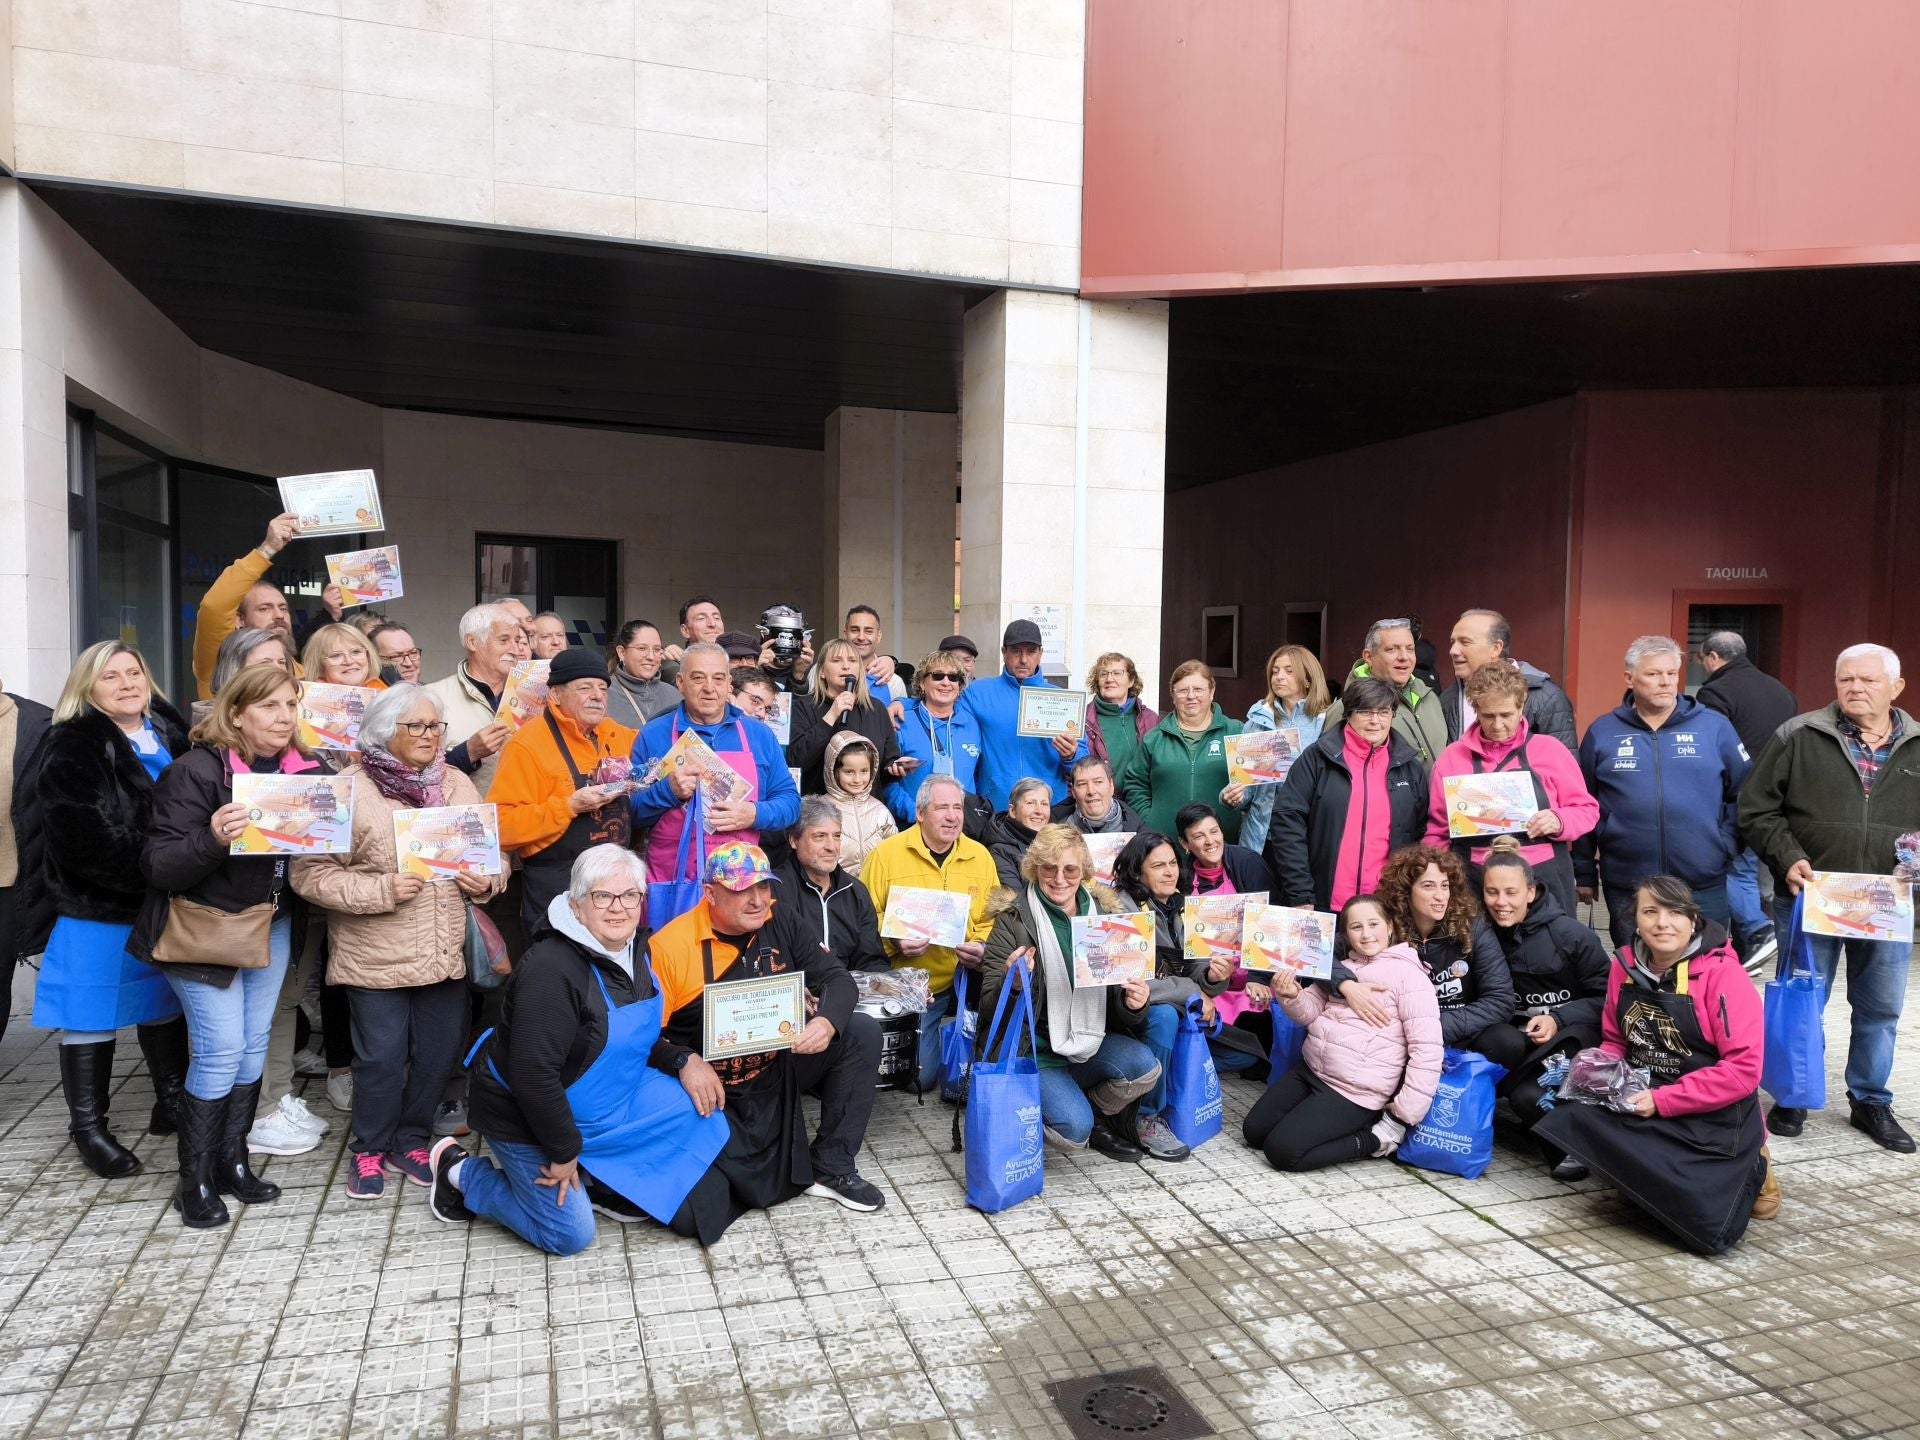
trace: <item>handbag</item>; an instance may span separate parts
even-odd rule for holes
[[[505,982],[506,974],[495,971],[496,964],[508,958],[507,945],[501,933],[481,907],[469,901],[467,905],[464,950],[469,988],[485,992],[497,989]]]
[[[1268,1005],[1272,1023],[1272,1036],[1269,1054],[1270,1071],[1267,1082],[1271,1084],[1290,1072],[1300,1062],[1307,1031],[1287,1016],[1276,999]]]
[[[941,1023],[940,1035],[940,1069],[939,1088],[941,1100],[958,1105],[964,1101],[968,1079],[972,1068],[978,1016],[968,1005],[967,973],[966,969],[956,969],[953,988],[955,1014]]]
[[[1427,1116],[1400,1141],[1395,1158],[1415,1167],[1470,1179],[1479,1177],[1490,1164],[1493,1153],[1493,1117],[1497,1083],[1508,1073],[1505,1068],[1477,1052],[1445,1048],[1442,1069]]]
[[[1193,1149],[1220,1133],[1223,1124],[1224,1102],[1219,1078],[1208,1041],[1209,1034],[1217,1035],[1223,1027],[1217,1017],[1208,1029],[1203,1029],[1199,1018],[1202,1012],[1200,997],[1189,996],[1181,1012],[1169,1059],[1165,1107],[1161,1115],[1179,1142]]]
[[[686,808],[686,817],[678,845],[672,879],[648,885],[646,900],[648,926],[655,933],[680,915],[693,910],[703,897],[704,840],[697,844],[695,840],[704,835],[704,800],[702,790],[697,786]]]
[[[1803,927],[1804,896],[1794,900],[1789,936],[1776,961],[1776,974],[1766,983],[1764,999],[1764,1042],[1761,1084],[1779,1106],[1798,1109],[1824,1109],[1826,1102],[1825,1046],[1822,1019],[1826,989]]]
[[[234,912],[178,895],[169,896],[167,921],[150,952],[155,963],[214,966],[232,969],[266,969],[271,962],[270,931],[276,914],[278,888],[276,884],[274,899]]]
[[[1023,961],[1002,986],[983,1050],[972,1066],[965,1115],[965,1175],[967,1204],[987,1214],[997,1213],[1042,1192],[1044,1142],[1039,1069],[1034,1053],[1037,1043],[1031,994],[1034,979]],[[1028,1039],[1028,1053],[1021,1055],[1019,1040],[1022,1027]],[[1012,980],[1016,974],[1023,980],[1015,997]]]

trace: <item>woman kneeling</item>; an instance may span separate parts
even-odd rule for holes
[[[1273,1082],[1247,1114],[1243,1132],[1248,1145],[1262,1150],[1276,1169],[1303,1172],[1357,1159],[1390,1154],[1407,1130],[1425,1118],[1442,1066],[1441,1024],[1434,988],[1411,945],[1391,943],[1390,923],[1382,904],[1370,894],[1351,898],[1340,911],[1338,933],[1346,966],[1355,979],[1377,987],[1374,1002],[1387,1012],[1387,1024],[1377,1027],[1359,1016],[1342,998],[1329,999],[1322,987],[1301,988],[1291,971],[1276,972],[1271,991],[1290,1019],[1308,1029],[1299,1066]]]

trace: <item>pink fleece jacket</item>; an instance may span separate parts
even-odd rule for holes
[[[1354,895],[1373,892],[1389,853],[1391,812],[1386,780],[1390,762],[1390,745],[1372,746],[1350,726],[1344,728],[1343,755],[1353,781],[1335,868],[1330,904],[1335,911]],[[1357,884],[1350,889],[1342,877],[1357,877]]]
[[[1664,1117],[1715,1111],[1754,1095],[1761,1083],[1764,1025],[1762,1002],[1729,941],[1714,949],[1692,957],[1688,964],[1688,988],[1702,1033],[1719,1051],[1718,1061],[1653,1090],[1655,1110]],[[1600,1048],[1616,1056],[1625,1056],[1626,1046],[1617,1021],[1619,992],[1628,981],[1631,953],[1622,950],[1610,965]]]
[[[1441,846],[1449,844],[1444,782],[1447,777],[1476,773],[1475,756],[1480,757],[1479,771],[1522,770],[1520,750],[1524,747],[1527,764],[1538,778],[1548,798],[1548,808],[1562,824],[1557,840],[1569,844],[1589,833],[1599,821],[1599,805],[1586,788],[1576,757],[1552,736],[1532,733],[1523,717],[1513,738],[1501,744],[1486,740],[1477,721],[1437,758],[1430,773],[1429,829],[1424,843]],[[1530,864],[1539,865],[1553,858],[1552,844],[1526,844],[1520,853]],[[1472,864],[1483,864],[1491,845],[1474,845],[1469,852]]]
[[[1410,1127],[1423,1120],[1435,1092],[1444,1056],[1438,1004],[1431,979],[1411,946],[1397,943],[1369,961],[1352,954],[1345,961],[1357,979],[1387,987],[1380,999],[1389,1013],[1389,1024],[1377,1028],[1360,1018],[1340,997],[1329,997],[1324,986],[1302,986],[1297,997],[1280,1002],[1286,1015],[1309,1030],[1301,1055],[1311,1071],[1346,1100],[1368,1109],[1384,1109]]]

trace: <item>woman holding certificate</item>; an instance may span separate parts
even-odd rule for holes
[[[1241,732],[1241,722],[1225,717],[1214,700],[1215,688],[1211,670],[1202,661],[1190,660],[1175,668],[1168,686],[1172,708],[1146,736],[1117,778],[1122,797],[1142,818],[1147,828],[1166,834],[1175,834],[1175,814],[1188,803],[1205,803],[1215,810],[1228,843],[1238,839],[1246,787],[1229,784],[1225,739]]]
[[[1333,702],[1323,670],[1312,653],[1297,645],[1285,645],[1274,651],[1267,661],[1267,694],[1249,708],[1242,734],[1290,730],[1296,737],[1295,753],[1313,744],[1323,731],[1325,716]],[[1277,784],[1261,784],[1248,787],[1247,802],[1238,843],[1258,853],[1264,849]]]
[[[886,705],[872,698],[860,654],[850,641],[839,639],[828,642],[814,668],[810,690],[795,696],[790,741],[786,751],[789,764],[801,771],[800,788],[803,794],[826,794],[823,766],[828,743],[836,733],[852,731],[872,742],[879,756],[880,774],[873,778],[875,787],[904,775],[913,766],[902,763],[898,741]]]
[[[149,1133],[170,1134],[175,1130],[177,1100],[186,1070],[186,1029],[177,1000],[161,974],[128,951],[130,933],[146,894],[139,868],[140,850],[152,820],[156,782],[167,765],[188,748],[180,717],[154,689],[144,658],[132,647],[106,640],[85,649],[69,674],[39,752],[38,766],[15,797],[20,822],[21,954],[44,950],[32,1016],[35,1027],[60,1030],[59,1069],[75,1147],[88,1169],[108,1180],[136,1174],[142,1162],[115,1139],[108,1128],[108,1101],[117,1031],[135,1025],[156,1093]]]

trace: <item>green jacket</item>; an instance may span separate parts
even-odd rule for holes
[[[1416,752],[1423,763],[1430,770],[1434,761],[1449,743],[1445,718],[1439,695],[1415,674],[1399,692],[1400,702],[1395,711],[1392,727]],[[1325,715],[1322,732],[1338,727],[1344,716],[1344,706],[1337,698]],[[1372,678],[1367,664],[1363,661],[1354,667],[1348,678]]]
[[[1794,718],[1782,726],[1755,763],[1738,797],[1739,831],[1778,878],[1803,858],[1817,871],[1888,874],[1895,868],[1895,840],[1904,833],[1920,829],[1920,730],[1911,714],[1895,709],[1901,732],[1890,758],[1866,795],[1839,730],[1839,708],[1836,704]]]
[[[1242,815],[1221,802],[1220,793],[1228,783],[1225,738],[1242,733],[1242,723],[1226,717],[1216,702],[1208,729],[1194,736],[1181,729],[1177,716],[1169,711],[1147,735],[1119,778],[1121,798],[1142,817],[1148,828],[1177,839],[1173,819],[1181,807],[1194,802],[1205,803],[1216,813],[1228,844],[1237,841]]]

